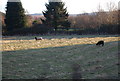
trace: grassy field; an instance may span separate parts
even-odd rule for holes
[[[2,68],[3,74],[3,78],[8,79],[38,79],[42,78],[55,79],[71,79],[75,76],[79,79],[81,75],[83,79],[88,79],[107,78],[114,78],[112,79],[118,78],[118,67],[119,63],[118,62],[118,41],[120,41],[118,36],[112,35],[114,36],[104,35],[97,36],[93,35],[82,35],[84,36],[77,35],[73,35],[71,36],[42,36],[43,40],[36,41],[34,38],[36,36],[11,36],[3,37],[2,46],[2,56],[3,70]],[[96,46],[95,43],[100,40],[104,40],[105,42],[105,46]]]

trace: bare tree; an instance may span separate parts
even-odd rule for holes
[[[97,10],[98,8],[97,17],[97,22],[99,27],[103,24],[104,24],[108,21],[106,20],[107,14],[104,10],[104,8],[103,10],[100,4],[99,3]]]
[[[108,2],[107,5],[107,9],[110,11],[108,12],[112,11],[110,12],[115,11],[117,10],[117,7],[114,2]]]
[[[118,19],[118,15],[117,6],[114,4],[116,3],[110,2],[108,4],[107,2],[107,7],[109,12],[108,12],[107,16],[108,14],[107,19],[107,23],[110,24],[117,24],[118,20],[117,17]]]

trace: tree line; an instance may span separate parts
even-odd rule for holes
[[[76,16],[69,16],[68,11],[67,13],[67,8],[63,7],[65,6],[65,3],[61,2],[50,2],[45,4],[46,8],[46,10],[42,12],[44,17],[40,18],[36,20],[33,20],[31,16],[25,14],[25,11],[23,7],[22,8],[22,4],[19,0],[19,2],[7,2],[5,18],[4,22],[5,22],[4,26],[2,26],[3,28],[3,35],[20,35],[37,34],[81,34],[79,35],[84,34],[119,34],[118,30],[119,28],[120,21],[119,20],[119,16],[120,12],[115,5],[116,4],[111,3],[111,2],[107,4],[108,8],[108,11],[104,11],[99,4],[98,10],[97,12],[80,14]]]

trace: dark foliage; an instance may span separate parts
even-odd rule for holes
[[[118,29],[118,25],[116,24],[102,24],[98,30],[98,33],[101,34],[119,34]]]
[[[26,23],[26,21],[23,7],[22,6],[21,2],[7,2],[6,13],[6,19],[5,20],[7,31],[12,31],[12,30],[21,28],[25,27]]]
[[[3,33],[3,35],[32,35],[37,34],[41,35],[49,33],[47,32],[51,30],[47,29],[49,28],[47,27],[46,26],[41,24],[37,24],[37,25],[32,26],[34,27],[26,28],[17,29],[7,32],[8,33]]]
[[[50,3],[45,5],[47,10],[42,12],[44,13],[43,14],[45,18],[45,20],[42,19],[43,23],[50,27],[55,29],[56,32],[58,28],[66,28],[68,31],[68,29],[70,26],[70,22],[68,20],[68,16],[69,16],[67,12],[67,8],[64,8],[64,5],[66,5],[62,2],[48,2]]]

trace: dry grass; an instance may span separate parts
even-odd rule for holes
[[[50,38],[49,39],[45,36],[43,40],[39,40],[37,41],[33,39],[26,39],[30,37],[27,37],[22,39],[22,37],[13,37],[3,38],[2,45],[3,45],[2,47],[2,51],[12,51],[17,50],[32,49],[42,48],[53,47],[67,46],[71,45],[84,44],[94,44],[98,41],[100,40],[104,40],[106,42],[118,41],[119,39],[119,37],[75,37],[71,36],[71,38],[69,37],[68,39],[67,36],[63,37],[63,38],[59,36],[60,37],[56,37]],[[16,40],[17,39],[19,40]]]

